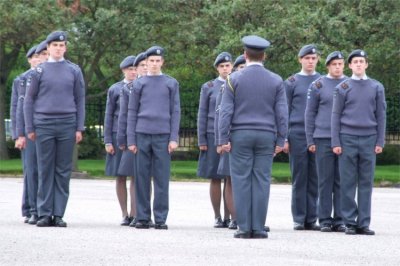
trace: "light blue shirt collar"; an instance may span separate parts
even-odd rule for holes
[[[327,78],[332,79],[341,79],[345,77],[344,75],[340,76],[339,78],[335,78],[328,73],[326,76]]]
[[[316,74],[318,72],[314,71],[312,74],[308,74],[302,70],[297,74],[304,76],[311,76]]]
[[[225,79],[224,79],[220,76],[219,75],[217,79],[220,81],[225,82]]]
[[[61,62],[65,60],[63,56],[60,60],[55,60],[54,58],[50,57],[49,57],[47,62]]]
[[[161,72],[160,73],[156,75],[152,74],[149,72],[148,71],[147,76],[160,76],[164,74]]]
[[[364,80],[369,79],[365,73],[362,77],[356,76],[354,73],[351,77],[351,79],[356,80]]]
[[[262,66],[264,65],[260,62],[248,62],[250,63],[246,63],[246,66],[257,65]]]

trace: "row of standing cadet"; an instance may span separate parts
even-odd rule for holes
[[[67,33],[60,31],[56,31],[49,34],[46,39],[37,46],[30,49],[27,56],[31,69],[16,78],[13,83],[11,104],[12,134],[15,141],[15,147],[21,149],[24,173],[24,187],[22,209],[22,214],[25,218],[25,222],[40,227],[54,226],[59,227],[66,227],[67,223],[63,220],[69,196],[69,184],[72,168],[72,156],[75,143],[79,143],[82,139],[82,133],[84,129],[85,109],[85,90],[82,72],[78,66],[69,61],[64,59],[67,42]]]
[[[284,130],[284,118],[278,119],[276,114],[284,115],[279,109],[275,109],[275,117],[270,118],[275,121],[274,129],[262,128],[266,118],[256,121],[257,114],[265,114],[265,110],[254,110],[245,103],[256,104],[261,94],[252,95],[251,91],[264,81],[264,90],[269,91],[267,75],[246,79],[242,73],[229,75],[226,70],[233,64],[230,54],[225,52],[218,55],[214,64],[219,74],[218,78],[204,84],[201,89],[198,118],[198,132],[200,153],[198,175],[210,179],[210,194],[215,216],[215,227],[223,227],[236,228],[235,212],[243,215],[243,202],[248,199],[241,189],[236,188],[238,196],[234,192],[232,201],[232,184],[235,192],[235,177],[228,165],[229,161],[227,154],[217,155],[223,151],[231,152],[230,145],[236,135],[250,133],[245,131],[251,129],[274,132],[276,144],[285,152],[289,152],[290,164],[292,175],[292,213],[294,224],[294,230],[314,230],[344,232],[348,234],[375,234],[369,228],[371,212],[371,197],[376,154],[382,153],[385,124],[385,102],[383,86],[378,82],[367,77],[365,71],[368,65],[366,52],[362,50],[355,50],[348,56],[348,62],[353,74],[351,78],[344,76],[344,55],[338,51],[330,53],[326,60],[328,75],[322,76],[314,70],[320,57],[316,45],[305,45],[299,52],[298,57],[302,67],[300,72],[290,77],[281,86],[285,88],[288,130],[285,144],[280,146]],[[256,225],[250,222],[248,216],[239,223],[239,229],[234,236],[240,238],[266,238],[259,221]],[[250,47],[255,43],[262,43],[257,36],[250,36],[244,41],[247,66],[257,64],[263,60],[252,61],[247,53],[254,54],[254,50],[263,50],[262,45]],[[266,201],[268,207],[270,172],[270,166],[264,175],[267,185],[267,193],[258,192],[257,199]],[[226,186],[224,187],[225,219],[221,220],[220,209],[221,188],[220,183],[221,178],[225,179]],[[248,90],[246,96],[238,97],[236,88],[228,78],[238,76],[240,90]],[[358,85],[368,92],[364,94],[366,101],[374,104],[352,103],[360,98]],[[228,126],[220,125],[221,111],[225,108],[230,116],[226,122]],[[221,95],[225,92],[232,93],[229,105],[224,106]],[[230,168],[247,169],[243,160],[233,164],[231,159]],[[264,217],[265,222],[266,212],[262,205],[252,217]],[[220,135],[221,126],[229,134],[224,137]],[[355,138],[362,141],[361,145],[354,140],[346,142],[347,138]],[[365,122],[362,115],[369,114],[370,121]],[[358,202],[355,201],[355,193],[358,186]],[[254,176],[244,175],[248,179],[254,181]],[[230,214],[232,218],[230,225],[226,225]],[[229,155],[233,159],[241,154]],[[263,163],[269,166],[269,160]],[[340,91],[344,94],[339,99]],[[247,72],[254,74],[255,70]]]

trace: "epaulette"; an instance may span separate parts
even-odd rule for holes
[[[346,82],[342,82],[341,84],[341,88],[344,89],[348,89],[349,87],[347,83]]]
[[[212,81],[208,81],[210,82],[207,82],[208,87],[210,88],[214,86],[213,82]]]
[[[36,73],[37,71],[40,75],[43,71],[42,67],[38,66],[37,68],[36,66]]]
[[[76,64],[68,60],[65,60],[66,62],[74,66],[75,67],[79,68],[79,65]]]
[[[293,75],[291,76],[287,79],[291,82],[295,82],[296,81],[295,76],[296,75]]]

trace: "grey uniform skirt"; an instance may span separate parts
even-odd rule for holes
[[[218,174],[217,172],[220,159],[220,155],[216,152],[216,147],[214,141],[214,134],[210,133],[207,133],[207,151],[200,151],[200,153],[198,163],[197,176],[210,179],[212,178],[215,179],[221,179],[225,177],[223,176]]]
[[[121,176],[131,176],[129,177],[135,176],[135,157],[136,155],[132,152],[130,150],[126,149],[125,151],[124,149],[122,156],[118,171],[118,175]]]
[[[217,172],[218,175],[221,175],[225,177],[228,176],[230,176],[230,172],[229,157],[229,153],[225,153],[221,155],[220,154],[220,159]]]
[[[116,138],[116,133],[113,132],[112,137],[112,144],[114,148],[115,153],[112,155],[108,153],[106,155],[105,176],[119,176],[118,174],[118,170],[120,163],[122,155],[122,151],[118,148]]]

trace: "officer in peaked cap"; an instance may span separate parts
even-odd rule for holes
[[[340,201],[340,181],[338,165],[338,156],[333,153],[331,147],[331,121],[333,94],[336,86],[347,78],[343,73],[345,63],[343,54],[339,51],[334,51],[327,56],[325,63],[327,68],[328,74],[319,78],[310,85],[307,96],[307,103],[305,113],[305,127],[308,151],[315,153],[316,167],[318,175],[318,218],[321,228],[321,232],[344,232],[345,228],[341,214]]]
[[[24,104],[24,116],[28,138],[36,142],[39,176],[37,203],[39,219],[36,226],[43,227],[51,226],[64,227],[68,226],[63,220],[69,196],[69,185],[72,168],[72,160],[74,145],[82,140],[82,131],[84,131],[85,107],[85,89],[83,77],[81,70],[78,66],[65,59],[67,36],[65,32],[57,31],[50,33],[46,39],[49,56],[49,60],[36,67],[31,76],[31,83],[26,92]]]
[[[319,58],[317,47],[311,43],[302,47],[298,54],[298,60],[301,65],[301,71],[291,76],[284,82],[289,110],[289,130],[288,139],[285,144],[284,152],[289,152],[289,159],[292,177],[292,202],[291,207],[294,226],[294,230],[320,230],[319,226],[316,224],[317,220],[317,216],[318,182],[315,164],[315,155],[307,149],[307,144],[304,123],[304,115],[306,107],[308,90],[311,83],[320,77],[320,74],[315,71]]]
[[[238,230],[234,235],[235,238],[267,238],[268,234],[264,228],[267,215],[273,155],[282,151],[287,131],[287,106],[283,81],[280,76],[266,69],[263,65],[265,58],[265,49],[270,46],[270,42],[258,36],[252,35],[243,38],[246,62],[246,67],[240,71],[232,73],[226,80],[220,111],[219,131],[220,137],[218,141],[224,152],[230,152],[230,167],[233,189],[233,194],[237,220]]]
[[[216,105],[216,98],[227,77],[232,72],[232,57],[230,53],[226,52],[222,52],[215,58],[214,65],[219,75],[217,78],[203,84],[201,88],[197,122],[198,146],[200,150],[197,174],[200,177],[205,178],[210,180],[210,198],[214,213],[214,227],[219,228],[228,227],[230,222],[230,214],[233,207],[232,198],[226,192],[225,196],[228,195],[228,198],[222,196],[221,188],[221,181],[225,179],[223,192],[231,191],[230,184],[230,178],[225,175],[218,175],[217,171],[220,159],[220,155],[218,155],[215,140],[218,134],[215,130],[214,126]],[[224,218],[221,217],[220,204],[221,206],[221,198],[224,199]]]
[[[126,131],[127,95],[123,95],[123,91],[125,87],[136,79],[137,75],[136,68],[134,64],[136,57],[131,55],[124,58],[120,64],[120,68],[124,76],[124,79],[114,84],[108,89],[104,125],[104,140],[106,153],[106,160],[105,175],[116,177],[116,186],[117,196],[122,213],[122,220],[120,225],[127,226],[133,221],[136,214],[134,187],[134,155],[126,149]],[[130,212],[128,212],[127,195],[127,176],[131,176],[130,203]],[[125,135],[121,139],[119,145],[117,135]],[[123,145],[123,150],[118,147]]]

